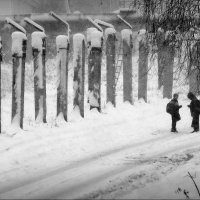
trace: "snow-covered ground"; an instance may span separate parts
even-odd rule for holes
[[[49,60],[47,66],[47,124],[35,124],[34,119],[34,102],[32,76],[32,65],[26,65],[26,84],[24,130],[16,132],[10,125],[11,105],[11,65],[3,65],[3,87],[8,89],[3,91],[2,108],[2,118],[3,132],[0,136],[0,198],[33,199],[97,198],[102,199],[114,198],[123,199],[153,198],[177,199],[185,199],[184,190],[189,192],[189,198],[199,198],[198,194],[192,181],[188,176],[189,171],[194,177],[200,188],[200,146],[200,133],[191,134],[191,116],[187,106],[189,102],[186,97],[188,88],[180,79],[175,83],[174,92],[180,92],[179,103],[184,106],[180,111],[182,119],[177,126],[179,133],[170,133],[171,119],[165,110],[168,99],[162,99],[161,91],[157,91],[156,67],[152,67],[149,75],[148,94],[148,103],[136,100],[137,88],[137,62],[134,66],[134,95],[135,101],[133,106],[122,102],[121,78],[117,90],[117,107],[115,108],[106,103],[105,81],[105,64],[102,76],[102,114],[94,110],[90,111],[86,102],[85,105],[85,119],[80,118],[72,109],[73,92],[72,79],[73,72],[70,65],[69,94],[69,122],[65,123],[61,120],[55,118],[56,112],[56,78],[55,61]]]

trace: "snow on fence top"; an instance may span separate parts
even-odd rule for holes
[[[57,51],[60,49],[64,48],[65,50],[67,48],[69,41],[69,37],[66,35],[60,35],[56,37],[56,43]]]
[[[88,37],[87,36],[88,41],[92,42],[91,43],[91,47],[94,47],[101,48],[102,46],[103,33],[99,31],[96,29],[94,31],[93,29]]]
[[[116,30],[113,28],[106,28],[105,31],[105,39],[107,40],[108,35],[116,34]]]
[[[172,37],[174,33],[174,32],[170,30],[168,30],[167,32],[166,30],[165,36],[165,40],[169,39],[171,35]]]
[[[77,57],[80,53],[81,51],[82,53],[82,45],[84,40],[85,42],[85,36],[82,34],[78,33],[74,35],[73,38],[73,49],[74,53],[73,62],[75,67],[76,63]]]
[[[82,46],[83,41],[85,41],[85,36],[83,34],[79,33],[78,33],[74,35],[73,38],[73,48],[75,55],[77,52]]]
[[[197,41],[198,40],[200,39],[200,32],[199,31],[194,33],[194,37]]]
[[[160,27],[158,28],[158,32],[159,32],[163,33],[164,31],[164,29]]]
[[[91,27],[87,29],[86,33],[86,37],[87,43],[91,42],[91,34],[94,30],[98,30],[96,28],[92,27]]]
[[[124,29],[121,31],[122,39],[123,40],[127,41],[128,45],[129,44],[133,41],[131,41],[132,31],[131,29]]]
[[[37,50],[42,51],[43,45],[43,40],[46,36],[44,32],[36,31],[32,33],[32,38],[31,36],[32,40],[32,43],[31,41],[32,47],[32,48],[39,49]]]
[[[25,34],[19,31],[15,31],[14,33],[13,31],[11,38],[12,36],[12,54],[16,54],[20,56],[22,56],[23,51],[22,50],[23,41],[26,40],[27,40],[27,38]]]
[[[141,29],[138,33],[139,37],[138,35],[138,39],[139,41],[147,39],[146,38],[146,30],[145,29]]]

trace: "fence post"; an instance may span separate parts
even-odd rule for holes
[[[110,102],[114,105],[112,106],[116,106],[115,93],[115,88],[116,90],[115,83],[115,70],[116,72],[115,65],[115,54],[116,48],[115,50],[116,44],[116,32],[114,28],[108,28],[105,30],[106,42],[106,52],[107,76],[107,103]]]
[[[80,33],[73,35],[73,45],[74,55],[73,59],[74,71],[73,87],[74,91],[74,98],[73,102],[74,110],[78,108],[79,111],[81,116],[84,117],[84,85],[85,67],[85,38],[83,34],[78,34]]]
[[[147,102],[147,86],[148,68],[148,45],[147,41],[146,30],[140,30],[139,43],[139,58],[138,75],[138,99],[144,99],[145,102]]]
[[[2,44],[1,35],[0,38],[0,134],[1,132],[1,69],[2,55]]]
[[[35,107],[35,119],[37,123],[42,122],[46,123],[46,73],[45,64],[46,44],[46,36],[44,32],[36,31],[32,33],[32,51],[33,55],[34,73],[34,87]]]
[[[58,76],[57,95],[57,117],[61,115],[62,115],[65,121],[69,120],[68,119],[67,115],[68,109],[68,70],[69,52],[69,40],[68,36],[64,35],[60,35],[56,37],[57,55],[57,66]]]
[[[129,29],[125,29],[121,31],[123,47],[123,98],[124,102],[128,101],[131,104],[133,104],[132,89],[132,46],[132,31]]]
[[[13,71],[12,90],[12,117],[11,123],[21,128],[23,128],[24,107],[24,80],[25,68],[26,48],[26,44],[27,38],[25,34],[17,31],[12,33],[12,47],[13,67]]]
[[[96,108],[100,113],[101,109],[101,68],[102,52],[103,36],[102,32],[101,32],[96,29],[91,30],[89,36],[87,36],[90,46],[89,48],[88,65],[88,73],[89,95],[89,99],[90,109]]]
[[[91,53],[90,55],[91,47],[91,34],[92,32],[98,30],[96,28],[92,27],[91,27],[87,29],[86,33],[87,47],[88,62],[88,90],[89,92],[90,80],[90,72],[89,74],[90,68],[89,63],[91,59]],[[89,96],[88,98],[88,104],[89,102]]]

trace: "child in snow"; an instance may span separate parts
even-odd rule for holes
[[[176,124],[178,120],[179,121],[181,119],[180,117],[179,110],[182,106],[183,105],[179,105],[178,100],[178,95],[176,92],[173,96],[173,98],[167,105],[167,111],[170,115],[171,114],[172,121],[172,125],[171,132],[178,132],[176,128]]]
[[[192,123],[191,127],[193,127],[194,131],[193,129],[192,133],[194,132],[198,132],[199,130],[199,122],[200,106],[200,102],[195,95],[191,92],[189,92],[187,96],[191,101],[190,105],[187,106],[191,109],[190,110],[192,118]]]

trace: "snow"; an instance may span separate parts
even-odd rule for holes
[[[91,27],[87,29],[86,33],[86,37],[87,43],[91,42],[91,34],[98,29],[95,29],[97,28]]]
[[[124,40],[130,45],[132,41],[131,42],[132,30],[128,29],[123,29],[121,32],[122,40]]]
[[[88,98],[89,98],[90,105],[94,107],[99,107],[98,98],[100,96],[95,95],[94,91],[90,91],[89,94]]]
[[[143,35],[146,34],[146,30],[145,29],[141,29],[139,32],[139,35]]]
[[[141,29],[138,34],[138,39],[137,37],[138,41],[144,41],[146,38],[146,30],[145,29]]]
[[[120,10],[114,10],[113,13],[118,14],[120,14]]]
[[[62,112],[60,112],[58,116],[56,118],[56,125],[55,126],[63,125],[67,123],[66,122],[65,120]]]
[[[96,29],[97,28],[91,27],[87,29],[86,33],[86,37],[88,48],[88,54],[89,54],[92,47],[96,47],[101,48],[102,46],[103,34],[104,33],[99,31]]]
[[[43,122],[44,111],[43,100],[44,96],[42,95],[40,95],[39,102],[39,111],[36,119],[36,123],[38,124]],[[40,82],[42,82],[41,80]]]
[[[78,55],[82,55],[81,53],[82,51],[83,41],[85,41],[85,36],[83,34],[77,33],[79,34],[75,34],[73,37],[73,50],[74,54],[73,57],[74,55],[73,59],[74,57],[73,62],[74,66],[76,66],[76,62],[77,58]]]
[[[116,30],[113,28],[106,28],[105,31],[105,40],[107,40],[108,35],[116,34]]]
[[[23,41],[26,40],[27,40],[27,38],[25,34],[21,32],[17,31],[16,31],[12,33],[12,54],[17,54],[18,56],[22,56],[23,51],[22,50]]]
[[[91,47],[95,47],[100,48],[102,47],[103,33],[97,30],[93,30],[90,35],[90,39],[89,37],[88,40],[91,41]]]
[[[165,35],[165,39],[168,39],[169,37],[169,36],[173,35],[173,31],[166,31]]]
[[[85,103],[85,117],[81,118],[78,114],[78,110],[73,111],[73,69],[70,62],[69,73],[69,121],[64,123],[62,113],[56,120],[56,108],[57,88],[55,84],[55,60],[47,60],[47,119],[48,123],[38,126],[34,120],[34,98],[33,91],[26,85],[25,99],[24,130],[10,138],[9,134],[11,107],[11,95],[9,90],[2,99],[2,128],[3,132],[0,136],[0,198],[29,199],[95,199],[139,199],[143,198],[152,199],[185,199],[183,192],[177,192],[178,188],[189,190],[190,198],[195,199],[199,198],[192,182],[187,175],[188,171],[197,177],[195,181],[200,185],[200,163],[199,159],[200,153],[199,141],[200,133],[191,134],[191,119],[190,112],[187,106],[190,102],[187,98],[188,85],[183,83],[184,77],[180,77],[174,84],[173,92],[179,92],[179,103],[184,106],[180,109],[181,121],[177,122],[178,133],[170,133],[171,117],[164,111],[169,100],[162,98],[162,91],[157,90],[156,64],[151,67],[148,76],[148,103],[137,100],[137,55],[133,60],[134,106],[123,102],[122,80],[120,76],[116,97],[117,103],[115,109],[110,103],[106,105],[106,91],[104,78],[102,82],[102,114],[94,109],[89,111],[89,105]],[[10,85],[12,67],[2,64],[2,81],[6,77],[6,83]],[[32,65],[26,65],[26,73],[32,69]],[[103,65],[102,77],[106,75],[105,69],[106,65]],[[8,68],[10,73],[5,73]]]
[[[58,52],[60,48],[62,48],[66,49],[69,43],[69,39],[68,36],[64,35],[60,35],[56,37],[56,42],[57,50]]]
[[[37,50],[42,51],[43,45],[43,39],[47,37],[46,36],[44,32],[36,31],[32,33],[31,38],[32,39],[31,44],[32,44],[32,48],[39,49]]]
[[[163,30],[160,26],[158,29],[158,33],[159,32],[163,33],[164,32],[164,28]]]
[[[29,127],[28,131],[11,138],[1,136],[2,144],[0,148],[1,152],[1,162],[4,163],[4,168],[1,168],[1,185],[0,194],[1,198],[53,198],[65,198],[92,197],[97,196],[100,198],[116,198],[125,199],[130,198],[135,199],[144,197],[149,198],[161,198],[178,197],[175,193],[178,187],[187,188],[192,192],[194,187],[186,181],[187,170],[200,175],[199,171],[196,166],[199,162],[199,134],[189,134],[189,120],[187,107],[180,114],[184,116],[178,127],[181,133],[177,134],[172,134],[168,131],[170,124],[170,117],[164,112],[166,101],[158,100],[149,104],[135,102],[134,106],[127,104],[121,104],[114,108],[109,104],[103,110],[105,114],[99,114],[96,110],[87,111],[85,119],[75,118],[70,117],[70,122],[54,127],[43,126],[33,128]],[[188,153],[194,156],[189,165],[185,165]],[[160,123],[155,123],[158,118]],[[184,106],[189,103],[185,101]],[[197,197],[194,192],[193,197]]]

